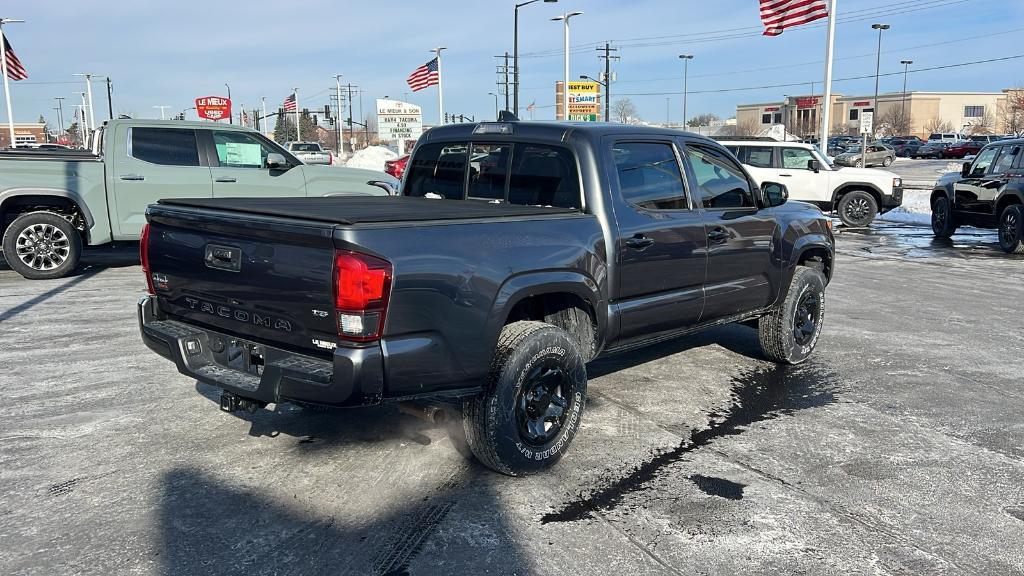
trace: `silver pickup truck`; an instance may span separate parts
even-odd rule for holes
[[[289,152],[296,156],[306,164],[313,165],[333,165],[333,158],[329,151],[324,150],[319,143],[313,142],[289,142],[286,146]]]
[[[386,195],[398,185],[396,180],[385,173],[368,170],[308,165],[262,134],[239,126],[202,122],[121,119],[108,121],[97,135],[92,151],[15,151],[0,153],[0,231],[3,254],[11,268],[30,280],[64,277],[77,266],[83,246],[122,241],[137,241],[144,224],[146,206],[165,198],[267,197],[353,195]]]

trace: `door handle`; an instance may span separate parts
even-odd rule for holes
[[[626,241],[626,245],[631,248],[642,251],[655,243],[655,240],[649,237],[644,236],[640,234],[636,234],[631,238]]]
[[[792,177],[792,174],[779,174],[780,177]]]
[[[718,244],[726,242],[731,236],[728,231],[722,228],[715,228],[708,232],[707,236],[709,240],[713,243]]]
[[[145,180],[144,176],[137,174],[125,174],[120,176],[120,180],[131,181],[143,181]]]
[[[237,182],[236,178],[232,177],[219,177],[215,179],[215,182],[220,183],[233,183]]]

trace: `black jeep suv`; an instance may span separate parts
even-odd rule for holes
[[[999,245],[1006,253],[1024,253],[1024,159],[1024,138],[994,142],[984,147],[973,161],[964,163],[960,177],[940,183],[931,194],[932,228],[936,238],[950,238],[961,224],[984,228],[998,228]]]

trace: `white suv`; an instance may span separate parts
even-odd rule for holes
[[[886,212],[901,205],[903,193],[901,178],[892,172],[876,169],[832,166],[815,147],[807,144],[756,139],[744,140],[723,140],[719,142],[732,152],[758,182],[769,181],[786,184],[790,199],[812,203],[827,213],[836,212],[846,226],[861,227],[868,225],[877,214]]]

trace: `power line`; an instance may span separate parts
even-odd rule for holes
[[[618,46],[637,48],[701,43],[762,36],[762,26],[752,26],[669,36],[640,37],[617,41]],[[910,0],[898,6],[880,6],[848,12],[841,14],[837,20],[838,25],[864,21],[882,17],[894,16],[970,2],[975,0]],[[520,58],[539,58],[559,56],[563,51],[556,49],[522,54]],[[595,47],[599,47],[603,42],[591,42],[572,47],[570,52],[575,54],[588,52]],[[793,30],[800,31],[825,28],[826,24],[809,24]],[[627,43],[634,41],[648,41],[653,42]],[[669,38],[676,38],[676,40],[664,40]]]
[[[943,65],[924,68],[911,69],[908,73],[913,74],[923,72],[961,67],[966,66],[1011,60],[1024,58],[1024,54],[953,64]],[[729,88],[712,90],[690,91],[691,94],[710,94],[757,90],[796,86],[807,86],[808,81],[757,86]],[[681,92],[650,92],[648,93],[621,93],[620,96],[654,96],[677,95]],[[875,74],[833,79],[833,82],[860,80],[874,78]],[[879,74],[879,76],[888,76],[903,75],[905,71],[901,70],[896,72],[890,72]]]

